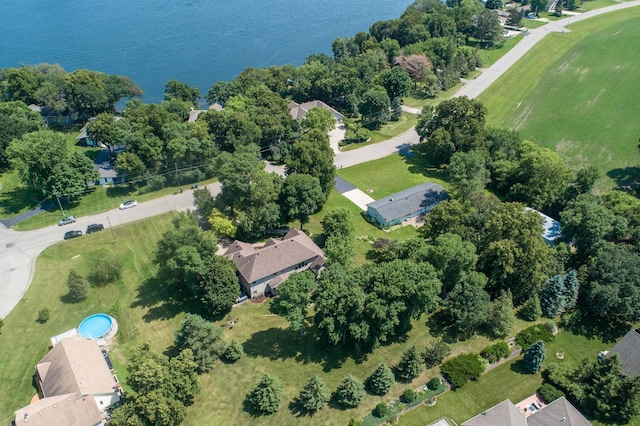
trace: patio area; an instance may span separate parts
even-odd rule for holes
[[[539,398],[537,394],[531,396],[516,404],[515,405],[518,410],[526,417],[530,416],[547,405]]]

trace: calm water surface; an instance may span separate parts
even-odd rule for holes
[[[107,1],[85,0],[0,0],[0,68],[45,62],[59,63],[68,71],[84,68],[129,76],[144,89],[146,102],[161,101],[165,82],[172,78],[197,86],[204,94],[215,81],[232,79],[247,66],[262,67],[289,63],[300,65],[310,53],[331,53],[331,44],[335,37],[353,36],[357,31],[365,31],[377,20],[398,18],[413,0],[327,0],[323,1],[279,0],[233,0],[224,2],[219,0],[115,0]]]

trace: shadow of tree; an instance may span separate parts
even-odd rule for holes
[[[446,310],[442,309],[435,312],[428,317],[426,324],[429,329],[431,335],[435,337],[442,338],[443,341],[450,344],[458,342],[460,339],[460,335],[453,327],[448,324],[448,319],[446,315]]]
[[[525,369],[524,365],[524,361],[521,357],[520,359],[510,365],[510,370],[516,373],[526,375],[531,375],[532,373]]]
[[[157,320],[165,320],[173,318],[181,312],[189,312],[198,314],[206,318],[208,314],[203,308],[201,303],[195,299],[189,290],[172,282],[159,274],[146,280],[138,287],[136,299],[131,304],[130,308],[146,308],[147,312],[142,317],[145,322],[151,322]]]
[[[590,339],[598,338],[605,343],[613,343],[620,339],[625,334],[629,331],[631,325],[614,321],[604,321],[598,318],[594,318],[577,309],[567,320],[563,322],[562,326],[575,334],[584,336]]]
[[[288,404],[288,408],[291,413],[292,414],[297,417],[313,417],[316,413],[316,411],[310,411],[305,408],[299,398],[300,397],[296,397]]]
[[[631,167],[618,168],[611,170],[607,172],[607,176],[614,180],[619,188],[629,190],[636,190],[636,189],[640,183],[640,167],[634,166],[629,166]]]
[[[408,165],[408,169],[411,173],[420,174],[427,178],[443,180],[447,177],[446,174],[447,174],[446,170],[432,160],[427,152],[419,145],[415,145],[404,151],[400,150],[400,154],[404,162]]]

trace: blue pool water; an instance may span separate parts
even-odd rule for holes
[[[96,314],[88,317],[82,321],[78,329],[79,334],[88,339],[94,339],[102,337],[108,333],[112,326],[112,318],[105,314]]]

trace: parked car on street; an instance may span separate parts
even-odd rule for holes
[[[122,210],[132,208],[137,206],[137,201],[135,200],[128,200],[130,201],[126,201],[119,206],[119,209]]]
[[[63,218],[58,222],[58,226],[61,226],[77,222],[74,216],[68,216]]]
[[[74,231],[69,231],[64,234],[64,240],[75,238],[82,236],[82,231],[78,230],[72,230]]]
[[[104,228],[103,224],[91,224],[89,225],[88,225],[85,233],[88,234],[95,232],[97,232],[103,230]]]

